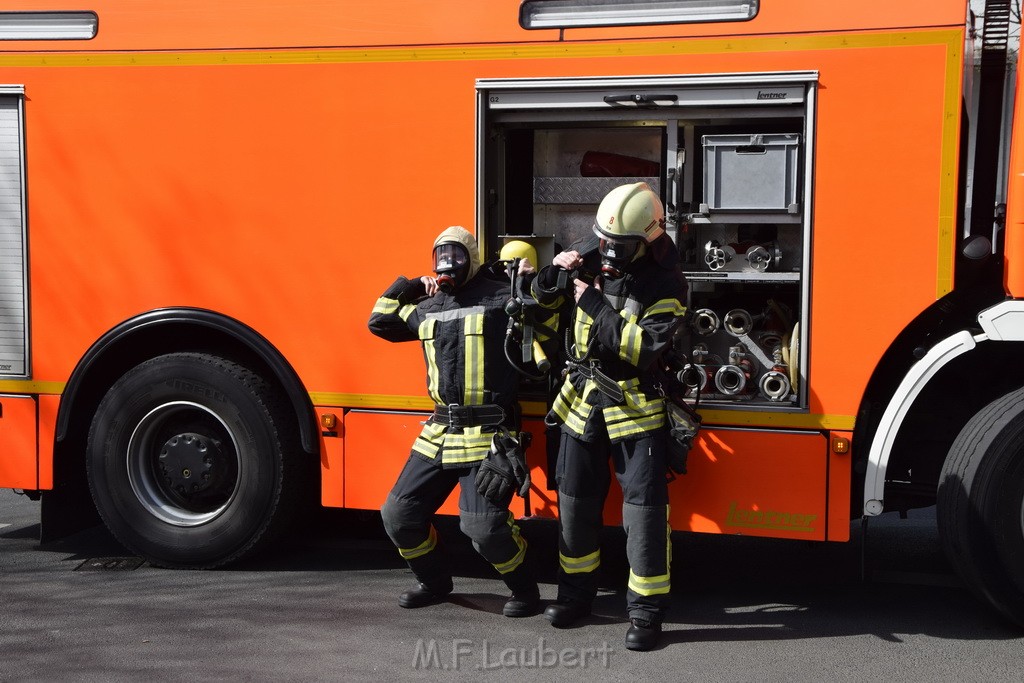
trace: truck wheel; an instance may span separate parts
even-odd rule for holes
[[[175,353],[148,360],[123,375],[102,399],[91,425],[87,451],[87,472],[91,492],[101,517],[114,536],[128,548],[158,566],[206,569],[233,561],[266,546],[288,521],[302,493],[303,454],[294,445],[294,423],[269,384],[255,373],[233,362],[201,353]]]
[[[937,504],[937,521],[944,549],[954,567],[972,591],[1014,623],[1024,627],[1024,388],[997,399],[976,414],[963,429],[949,451],[940,479]]]

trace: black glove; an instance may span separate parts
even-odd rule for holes
[[[530,486],[530,477],[526,466],[524,454],[527,433],[523,433],[519,440],[512,436],[510,432],[504,430],[498,432],[492,441],[491,449],[481,464],[476,476],[475,482],[478,493],[498,507],[507,507],[510,503],[514,491],[521,497],[525,496]]]

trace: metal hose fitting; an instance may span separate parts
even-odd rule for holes
[[[683,369],[678,372],[677,377],[680,382],[685,386],[688,392],[692,390],[700,391],[704,391],[708,383],[712,378],[712,373],[706,366],[699,364],[686,364]]]
[[[759,381],[759,390],[761,395],[770,401],[776,402],[784,400],[789,394],[791,390],[791,385],[787,375],[778,370],[773,370],[764,374]]]
[[[746,390],[749,377],[749,371],[741,365],[723,365],[715,374],[714,380],[716,388],[720,393],[732,396],[740,394]]]
[[[749,334],[754,325],[754,320],[752,315],[747,311],[743,309],[732,309],[725,315],[723,323],[725,330],[734,336],[738,337]]]
[[[696,332],[702,336],[711,336],[719,330],[721,323],[717,314],[712,309],[704,308],[695,312],[692,324]]]

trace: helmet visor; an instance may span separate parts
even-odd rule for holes
[[[632,261],[639,249],[641,244],[641,240],[613,240],[603,237],[599,240],[599,251],[604,260],[619,264],[626,264]]]
[[[466,267],[469,261],[469,255],[466,249],[462,245],[455,243],[444,243],[435,247],[433,253],[435,273],[451,273]]]

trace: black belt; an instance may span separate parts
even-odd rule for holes
[[[506,412],[501,406],[494,404],[467,406],[454,404],[450,405],[436,405],[434,411],[432,421],[454,428],[463,428],[479,426],[497,426],[503,424],[506,418]]]
[[[575,370],[586,378],[593,380],[601,393],[610,398],[617,404],[623,404],[626,398],[623,391],[616,381],[601,371],[600,361],[594,360],[575,360],[571,358],[566,361],[569,367]]]

